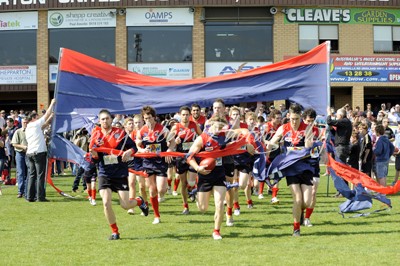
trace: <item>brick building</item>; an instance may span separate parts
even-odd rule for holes
[[[357,0],[319,1],[257,0],[63,0],[0,0],[0,105],[2,109],[46,109],[50,98],[54,95],[59,47],[67,47],[108,62],[122,68],[136,71],[143,74],[167,78],[182,79],[227,74],[279,61],[303,53],[325,40],[331,40],[331,104],[337,108],[347,103],[365,108],[366,102],[378,106],[383,102],[392,104],[400,102],[400,0],[380,0],[375,1]]]

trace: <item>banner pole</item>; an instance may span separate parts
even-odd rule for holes
[[[54,133],[55,124],[57,116],[57,107],[59,103],[57,101],[59,83],[59,79],[58,79],[60,71],[60,64],[62,56],[63,48],[60,48],[59,58],[58,63],[58,68],[56,80],[56,83],[53,97],[56,101],[53,112],[55,112],[54,113],[51,125],[49,146],[47,155],[48,159],[53,157],[52,151],[51,149],[53,138],[53,137],[56,133],[55,131]]]
[[[331,64],[333,64],[333,62],[331,62],[330,53],[330,41],[326,41],[326,45],[327,53],[326,51],[327,57],[327,70],[326,68],[327,74],[327,82],[326,86],[327,94],[327,107],[331,107],[331,97],[330,78],[330,74]],[[330,175],[328,172],[327,165],[326,163],[326,168],[325,172],[328,173],[327,178],[327,189],[326,194],[327,198],[329,195]],[[327,130],[329,130],[329,128],[327,124],[324,126],[326,127],[326,131],[325,134],[327,134]]]

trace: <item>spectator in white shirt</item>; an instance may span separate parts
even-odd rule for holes
[[[29,162],[29,177],[26,201],[32,202],[36,200],[40,202],[49,201],[46,199],[45,182],[47,159],[47,150],[45,138],[43,130],[46,125],[52,118],[52,110],[56,101],[53,99],[50,104],[50,105],[45,114],[41,117],[36,113],[30,113],[28,117],[29,122],[26,129],[25,134],[28,145],[26,154]]]

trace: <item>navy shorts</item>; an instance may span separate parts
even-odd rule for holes
[[[143,168],[143,160],[140,158],[134,158],[136,159],[127,162],[128,164],[128,168],[132,169],[136,171],[141,171]]]
[[[287,185],[298,184],[303,185],[313,186],[313,173],[310,171],[306,171],[302,173],[304,174],[293,176],[288,176],[286,177]]]
[[[109,177],[99,176],[99,190],[106,189],[110,189],[114,192],[123,191],[127,191],[129,190],[128,181],[127,177],[117,178]]]
[[[183,174],[188,171],[196,173],[196,171],[188,164],[187,164],[185,159],[183,158],[177,158],[176,161],[176,172],[179,174]]]
[[[216,166],[211,173],[207,175],[203,175],[199,174],[198,177],[198,182],[197,184],[198,192],[207,192],[212,190],[214,186],[226,186],[225,183],[226,178],[225,177],[225,172],[224,167],[220,166]]]
[[[97,174],[97,170],[95,166],[93,167],[91,167],[90,170],[84,172],[83,176],[83,180],[84,179],[86,183],[91,183],[92,181],[96,181]]]
[[[243,165],[235,165],[235,169],[239,171],[240,172],[244,173],[249,174],[252,172],[253,168],[254,167],[250,164],[245,164]]]
[[[234,177],[234,171],[235,167],[233,163],[229,164],[224,163],[223,166],[223,167],[225,171],[225,176],[230,177]]]
[[[157,158],[155,159],[147,159],[143,160],[143,171],[145,171],[149,176],[154,175],[158,176],[167,177],[167,173],[168,165],[165,161],[164,158]]]

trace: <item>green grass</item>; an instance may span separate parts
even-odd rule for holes
[[[343,218],[338,213],[338,205],[345,200],[333,198],[335,192],[331,180],[329,194],[327,198],[327,178],[322,176],[318,196],[318,202],[312,217],[313,227],[308,228],[302,227],[302,237],[292,238],[291,198],[284,180],[279,193],[280,205],[274,206],[269,204],[270,196],[263,200],[254,197],[255,207],[251,210],[246,209],[241,192],[242,214],[235,218],[235,227],[223,226],[221,230],[223,241],[214,241],[211,236],[213,225],[213,207],[204,215],[200,214],[193,203],[190,204],[191,212],[190,216],[182,216],[180,197],[167,196],[167,201],[160,205],[162,224],[152,225],[152,213],[147,217],[138,215],[140,209],[136,209],[137,214],[130,216],[114,202],[113,208],[116,213],[122,241],[107,241],[110,230],[104,217],[101,204],[93,208],[81,193],[75,194],[78,199],[69,199],[58,195],[54,189],[48,186],[47,197],[51,202],[45,203],[29,203],[16,197],[17,192],[16,187],[3,186],[3,196],[0,196],[0,242],[2,249],[0,257],[0,265],[375,265],[397,265],[399,261],[400,229],[399,195],[391,195],[393,210],[358,218]],[[72,176],[54,178],[54,183],[64,191],[69,192],[73,181]],[[374,202],[373,211],[381,207],[380,202]],[[392,165],[388,184],[393,178]],[[118,196],[113,194],[114,200]]]

